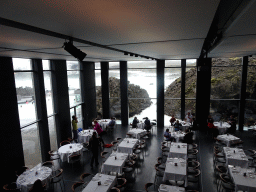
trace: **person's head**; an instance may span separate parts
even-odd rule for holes
[[[135,121],[137,118],[138,117],[134,117]]]
[[[190,112],[186,113],[189,115],[190,115]]]
[[[73,114],[72,119],[75,120],[76,118],[75,114],[74,116]]]
[[[177,120],[176,123],[179,123],[179,120]]]
[[[96,132],[93,132],[93,133],[92,137],[96,138],[97,137]]]
[[[147,120],[148,120],[148,117],[144,118]]]
[[[166,129],[166,132],[169,132],[169,129]]]
[[[188,129],[186,129],[185,132],[186,133],[190,132],[190,130]]]
[[[171,116],[174,118],[174,115]]]
[[[94,124],[98,123],[98,121],[96,120],[94,120]]]

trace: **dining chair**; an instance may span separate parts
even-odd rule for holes
[[[53,176],[54,174],[55,176],[56,168],[53,161],[45,161],[47,162],[43,162],[42,165],[43,166],[47,167],[51,169],[52,169]]]
[[[118,188],[114,187],[110,189],[110,192],[120,192],[120,190]]]
[[[221,164],[221,165],[225,165],[226,163],[226,159],[224,157],[220,156],[216,153],[214,153],[214,160],[213,158],[214,162],[214,165]]]
[[[158,192],[158,190],[159,186],[153,183],[146,183],[144,187],[146,192]]]
[[[119,189],[120,191],[124,191],[124,190],[126,186],[127,180],[124,178],[117,178],[117,183],[115,187]]]
[[[79,162],[81,165],[81,154],[73,154],[75,155],[71,155],[69,158],[69,162],[72,166],[72,171],[73,169],[74,163]]]
[[[188,183],[188,184],[187,188],[191,190],[199,190],[199,177],[201,173],[202,172],[198,169],[194,169],[196,170],[192,173],[188,173],[187,179]]]
[[[156,163],[154,167],[156,171],[154,182],[154,185],[160,176],[161,179],[164,175],[164,169],[159,168],[160,164],[157,163],[157,165]]]
[[[225,191],[235,191],[235,186],[231,179],[230,178],[227,174],[220,174],[220,183],[219,188],[217,185],[217,190],[219,191],[221,190],[222,192],[224,188]]]
[[[46,190],[46,183],[44,184],[42,184],[41,180],[38,179],[38,181],[37,179],[29,190],[28,192],[45,192]]]
[[[70,141],[66,140],[65,140],[61,142],[60,145],[61,146],[62,146],[72,143]]]
[[[198,149],[197,151],[197,149],[193,149],[193,152],[192,153],[188,153],[188,157],[187,155],[188,161],[193,160],[197,160]]]
[[[133,135],[128,133],[125,134],[129,137],[127,138],[133,138]]]
[[[64,192],[65,186],[65,184],[63,178],[63,169],[59,169],[56,171],[56,175],[53,177],[52,177],[50,182],[53,188],[54,191],[55,188],[55,183],[57,188],[57,186],[58,182],[59,184],[62,192],[63,190]],[[63,184],[63,189],[62,187]]]
[[[88,177],[93,175],[90,173],[84,173],[80,175],[80,181],[86,183],[88,182]]]
[[[81,192],[84,187],[84,182],[77,182],[73,184],[71,188],[72,190],[72,192]]]
[[[3,186],[3,190],[6,191],[11,191],[15,192],[16,190],[16,192],[20,191],[17,187],[16,182],[11,182],[13,183],[6,184]]]
[[[28,167],[24,166],[20,167],[17,171],[16,169],[15,173],[17,177],[19,176],[24,172],[29,169]]]

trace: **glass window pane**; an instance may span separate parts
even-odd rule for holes
[[[34,92],[33,81],[31,72],[16,72],[15,75],[16,92],[17,94],[18,106],[20,122],[21,127],[36,120],[37,119],[35,107],[35,102],[34,97],[35,99]]]
[[[81,103],[81,97],[80,80],[80,71],[67,71],[68,79],[69,95],[70,107],[73,106],[77,105],[77,104]]]
[[[51,79],[51,72],[49,71],[45,71],[44,73],[43,71],[44,77],[44,82],[45,90],[45,94],[47,109],[47,114],[48,116],[52,114],[53,114],[53,103],[52,94]]]
[[[50,61],[48,60],[42,60],[43,71],[44,70],[50,70]]]
[[[144,117],[148,117],[151,120],[156,119],[156,99],[129,99],[129,122],[133,122],[132,121],[135,116],[140,120],[143,120]]]
[[[246,98],[249,99],[256,99],[256,86],[255,88],[256,80],[256,66],[248,66],[247,77],[246,94]]]
[[[34,124],[30,126],[22,129],[21,130],[22,138],[24,155],[25,163],[25,165],[31,168],[38,164],[38,163],[42,162],[41,155],[41,150],[40,145],[39,134],[37,124]]]
[[[55,118],[56,117],[52,116],[48,118],[49,134],[50,138],[51,150],[56,151],[58,150],[57,141],[57,137],[55,123]]]
[[[195,67],[196,65],[196,59],[187,59],[186,62],[186,66],[189,67]]]
[[[181,68],[165,68],[165,98],[180,98],[181,96]]]
[[[156,61],[128,61],[127,64],[127,68],[156,68]]]
[[[240,99],[240,95],[241,73],[242,67],[240,66],[236,66],[238,67],[212,67],[211,78],[211,99]]]
[[[166,60],[165,63],[165,67],[181,67],[181,60]]]
[[[109,92],[110,98],[120,98],[120,70],[109,70]]]
[[[31,60],[29,59],[24,59],[16,58],[11,59],[13,60],[13,66],[14,70],[32,70],[31,65]]]
[[[78,128],[83,128],[83,120],[82,113],[82,109],[81,105],[80,105],[76,107],[76,115],[78,122]]]
[[[185,102],[185,113],[186,115],[189,111],[193,116],[194,117],[195,117],[196,107],[196,100],[194,99],[186,99]]]
[[[109,69],[119,69],[120,68],[119,65],[120,67],[119,62],[109,62]]]
[[[197,71],[195,67],[191,68],[186,68],[185,79],[185,97],[188,98],[196,98],[196,87],[197,75]]]
[[[110,117],[114,117],[118,120],[122,119],[121,118],[121,99],[117,98],[115,99],[111,99],[109,100],[110,104],[109,102],[110,108]]]
[[[156,69],[128,69],[128,97],[131,98],[156,98]]]
[[[69,61],[65,62],[67,63],[67,70],[80,70],[80,65],[78,61]]]
[[[225,66],[231,67],[232,66],[241,66],[242,64],[242,57],[236,57],[234,58],[213,58],[212,61],[212,66],[224,67]]]
[[[180,119],[181,117],[181,100],[179,99],[165,99],[164,102],[164,115],[165,113],[164,118],[165,126],[170,125],[170,124],[169,120],[173,114],[176,119]]]
[[[103,111],[102,110],[102,100],[103,99],[99,98],[97,99],[96,100],[96,110],[98,114],[96,115],[98,116],[102,116]]]
[[[101,67],[100,63],[95,63],[95,69],[101,69]]]
[[[229,100],[223,100],[225,101],[219,100],[211,100],[210,103],[210,115],[213,117],[214,121],[220,121],[227,122],[231,115],[235,115],[234,116],[238,123],[238,117],[239,101]]]

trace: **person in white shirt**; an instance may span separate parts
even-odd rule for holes
[[[189,114],[191,113],[189,111],[185,117],[185,121],[191,123],[192,121],[193,115]]]

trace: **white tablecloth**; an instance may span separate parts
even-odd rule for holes
[[[89,130],[84,130],[78,133],[78,142],[81,143],[85,143],[89,142],[89,141],[92,136],[93,132],[94,132],[98,133],[96,131],[92,129],[87,129]]]
[[[255,170],[253,169],[249,169],[238,167],[229,166],[228,169],[232,179],[233,179],[235,186],[235,190],[236,192],[239,190],[250,192],[255,192],[256,190],[256,177]],[[244,176],[244,173],[246,173],[246,176]]]
[[[187,159],[187,144],[185,143],[171,143],[171,146],[170,144],[166,145],[171,148],[170,149],[168,157],[171,158],[180,158]]]
[[[16,181],[17,186],[21,191],[22,192],[28,192],[33,185],[35,181],[39,179],[41,180],[43,184],[47,183],[47,187],[49,187],[50,183],[50,179],[52,174],[52,169],[48,168],[50,167],[41,166],[41,164],[38,164],[38,165],[31,169],[26,171],[19,176]]]
[[[178,141],[179,143],[179,141],[184,139],[185,133],[180,131],[176,132],[171,132],[171,136],[175,138],[177,143]]]
[[[80,144],[76,144],[76,143],[74,144],[68,144],[60,147],[58,151],[59,156],[60,154],[60,160],[61,158],[62,162],[68,161],[69,163],[69,157],[72,155],[78,154],[82,154],[83,148],[84,147]],[[70,148],[71,147],[73,148]]]
[[[186,160],[182,159],[174,158],[168,158],[166,162],[166,166],[163,178],[163,181],[170,180],[183,181],[184,179],[185,183],[185,188],[187,185],[187,168],[186,164],[187,164]],[[175,163],[177,163],[177,166],[175,166]]]
[[[185,188],[176,186],[172,186],[163,184],[162,183],[159,187],[158,191],[161,192],[185,192]]]
[[[229,134],[230,135],[225,134],[223,135],[218,135],[217,138],[219,140],[226,144],[228,147],[232,144],[238,141],[240,141],[240,138],[234,136]]]
[[[121,153],[125,153],[132,154],[133,152],[133,150],[136,146],[139,141],[138,139],[129,138],[125,138],[118,146],[117,148],[117,152]]]
[[[220,135],[225,134],[226,133],[228,128],[230,128],[230,125],[226,122],[221,122],[223,123],[219,122],[215,122],[213,123],[215,127],[217,127],[218,130]]]
[[[245,154],[243,150],[244,149],[232,148],[228,147],[224,147],[223,150],[224,153],[226,158],[226,165],[230,165],[239,166],[244,168],[248,168],[248,159]]]
[[[139,137],[144,137],[142,136],[146,135],[147,131],[146,133],[146,130],[140,129],[130,129],[132,130],[128,131],[128,134],[132,134],[133,137],[139,139],[141,138]]]
[[[105,174],[109,174],[107,173],[112,172],[122,173],[122,168],[124,167],[125,163],[125,162],[128,158],[128,153],[112,153],[105,162],[102,166],[102,168],[101,172]],[[116,156],[116,160],[115,158]]]
[[[87,185],[83,190],[82,192],[106,192],[110,191],[111,188],[114,187],[117,182],[116,176],[113,176],[102,174],[97,173]],[[101,185],[98,184],[98,182],[101,182]]]
[[[100,119],[102,120],[98,120],[98,122],[102,128],[102,130],[106,130],[106,128],[111,120],[112,119]]]

